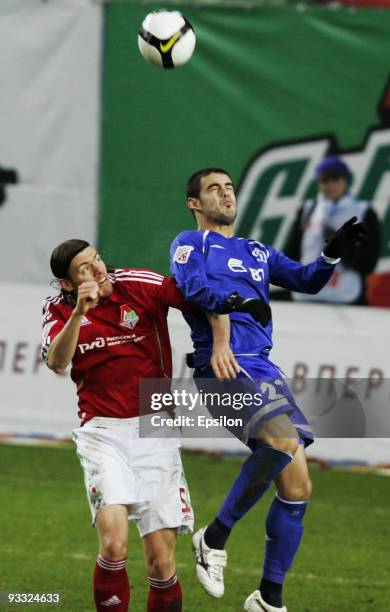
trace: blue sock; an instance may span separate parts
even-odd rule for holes
[[[271,447],[260,445],[244,463],[237,478],[233,484],[217,516],[220,521],[228,527],[232,528],[238,520],[242,518],[262,496],[267,490],[274,479],[292,459],[291,455],[283,451],[277,450]]]
[[[286,572],[290,569],[301,540],[303,532],[303,519],[308,503],[307,501],[297,502],[284,500],[278,497],[275,497],[268,514],[266,521],[266,538],[265,555],[263,569],[263,578],[272,582],[282,584],[284,580]]]

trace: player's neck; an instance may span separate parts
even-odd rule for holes
[[[202,219],[201,223],[198,224],[198,230],[210,231],[215,232],[220,234],[226,238],[230,238],[234,236],[234,225],[232,224],[230,225],[216,224],[206,221]]]

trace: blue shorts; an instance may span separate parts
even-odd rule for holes
[[[229,431],[252,450],[256,444],[255,436],[264,421],[281,414],[287,414],[295,427],[302,442],[306,447],[314,441],[312,428],[295,401],[282,371],[265,356],[241,357],[236,358],[241,368],[236,380],[217,382],[210,365],[196,368],[194,372],[194,378],[198,389],[214,392],[218,389],[218,393],[237,397],[241,394],[249,394],[254,399],[249,404],[237,409],[233,401],[223,407],[207,405],[208,410],[213,418],[219,418],[222,413],[237,422],[242,421],[240,425],[226,426]]]

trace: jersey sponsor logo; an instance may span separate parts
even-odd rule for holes
[[[228,266],[231,271],[236,272],[247,272],[247,270],[244,266],[242,260],[236,259],[231,257],[228,261]]]
[[[130,308],[127,304],[123,304],[125,305],[121,305],[120,310],[121,310],[120,325],[128,328],[133,329],[138,322],[139,321],[139,317],[135,311],[135,310]]]
[[[136,334],[131,334],[133,335],[124,335],[120,336],[108,337],[106,338],[107,346],[111,347],[112,346],[131,343],[137,343],[146,337],[145,335],[140,336],[136,336]]]
[[[173,258],[173,262],[175,262],[181,264],[186,264],[194,247],[190,245],[185,245],[181,246],[178,246],[174,254]]]
[[[97,348],[101,348],[105,346],[106,342],[104,338],[102,337],[97,337],[93,342],[89,343],[84,343],[78,344],[78,348],[79,348],[81,353],[83,354],[88,351]]]
[[[236,259],[231,257],[228,262],[228,266],[231,271],[236,272],[249,272],[251,275],[254,281],[259,282],[263,282],[265,277],[264,272],[262,268],[255,269],[250,267],[247,269],[243,264],[242,260]]]
[[[284,248],[298,209],[304,201],[315,197],[317,190],[315,178],[315,167],[325,155],[340,155],[352,170],[351,191],[358,200],[370,202],[381,220],[383,237],[390,234],[390,200],[389,195],[390,167],[390,79],[380,97],[378,108],[378,121],[369,127],[362,143],[350,149],[342,149],[338,144],[336,134],[322,135],[313,134],[307,137],[272,144],[254,154],[244,171],[237,194],[237,235],[247,236],[280,249]],[[390,241],[383,239],[381,254],[377,270],[388,270],[390,266]]]
[[[106,347],[111,347],[125,344],[134,343],[138,343],[146,337],[145,335],[138,336],[135,334],[130,335],[124,335],[108,337],[99,337],[90,343],[82,343],[78,344],[79,351],[83,354],[91,350],[98,349]]]

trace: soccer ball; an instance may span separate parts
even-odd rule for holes
[[[146,60],[152,64],[165,69],[173,68],[185,64],[191,57],[195,48],[196,38],[193,28],[189,21],[179,11],[172,11],[162,10],[149,13],[144,20],[139,31],[138,44],[141,53]]]

